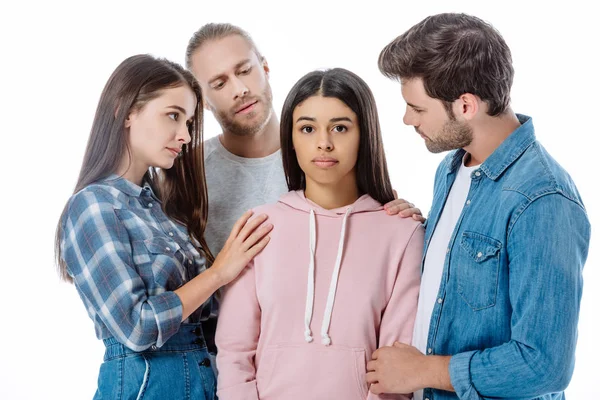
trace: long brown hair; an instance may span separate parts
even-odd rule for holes
[[[362,194],[367,194],[382,204],[386,204],[394,199],[393,191],[388,172],[376,105],[372,92],[364,80],[352,72],[342,68],[336,68],[324,71],[314,71],[307,74],[296,83],[289,93],[282,108],[280,128],[282,157],[287,183],[289,190],[306,190],[306,177],[299,165],[292,141],[293,123],[293,113],[298,104],[310,97],[317,95],[336,98],[343,102],[357,115],[360,133],[358,156],[356,164],[357,187]]]
[[[208,197],[204,172],[203,137],[202,127],[203,123],[202,99],[199,85],[191,73],[178,64],[168,60],[147,55],[135,55],[124,60],[111,75],[103,90],[97,108],[74,193],[116,172],[124,156],[131,153],[128,142],[128,131],[125,127],[125,121],[130,114],[143,108],[147,103],[160,95],[162,90],[186,85],[193,91],[197,99],[197,103],[190,131],[191,140],[176,160],[172,168],[159,171],[151,166],[142,180],[148,182],[161,200],[163,209],[167,216],[185,225],[192,242],[200,245],[198,250],[204,253],[211,264],[214,258],[207,246],[204,236],[208,213]],[[62,229],[67,210],[66,204],[58,223],[55,239],[55,252],[59,275],[65,281],[72,282],[61,253]]]

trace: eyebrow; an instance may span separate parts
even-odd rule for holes
[[[238,69],[245,64],[249,63],[252,60],[248,58],[239,62],[234,66],[234,70],[236,70]],[[217,80],[226,77],[226,75],[225,73],[221,73],[213,77],[209,80],[209,84],[212,83]]]
[[[170,108],[175,109],[179,111],[185,116],[187,114],[185,109],[177,105],[171,105],[166,108]],[[192,116],[187,119],[189,120],[193,118],[193,114]]]
[[[413,104],[409,102],[406,102],[406,104],[413,108],[424,110],[426,109],[423,107],[418,106]]]
[[[350,118],[346,117],[335,117],[337,118],[332,118],[328,121],[331,122],[338,122],[342,121],[352,123],[352,121]],[[312,117],[305,116],[301,116],[296,120],[296,124],[297,123],[304,120],[314,122],[316,122],[316,118]]]

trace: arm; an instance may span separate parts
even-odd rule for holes
[[[112,203],[106,200],[100,191],[86,190],[75,195],[70,204],[63,226],[63,257],[77,289],[88,308],[92,308],[98,317],[117,340],[135,351],[141,351],[155,343],[160,346],[179,329],[182,316],[182,306],[179,298],[174,292],[167,292],[154,296],[148,296],[144,283],[134,267],[129,237],[122,223],[115,213]]]
[[[509,231],[508,241],[510,300],[513,308],[511,340],[503,345],[479,351],[465,352],[452,357],[449,370],[452,383],[460,399],[505,398],[533,398],[547,393],[563,391],[567,387],[573,372],[579,308],[582,290],[582,269],[586,259],[589,245],[590,227],[586,214],[582,207],[559,194],[550,194],[537,199],[520,215]]]
[[[393,290],[381,320],[379,338],[379,346],[391,346],[396,342],[411,343],[417,308],[421,273],[421,265],[424,243],[424,229],[420,224],[413,233],[407,245],[400,263]],[[383,398],[407,399],[406,395],[377,395],[370,391],[367,400]]]
[[[222,400],[234,399],[239,400],[258,400],[258,394],[256,386],[256,376],[255,359],[260,330],[261,312],[256,293],[255,274],[253,261],[244,272],[226,288],[223,297],[218,321],[215,341],[218,349],[217,357],[218,377],[218,397]]]

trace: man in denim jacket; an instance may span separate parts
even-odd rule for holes
[[[376,351],[368,365],[368,379],[373,393],[415,393],[415,399],[562,399],[573,372],[579,310],[582,291],[582,270],[587,257],[590,235],[590,225],[582,200],[570,176],[548,153],[536,139],[532,118],[514,113],[509,104],[513,71],[510,51],[500,34],[490,25],[475,17],[462,14],[441,14],[427,18],[393,41],[380,53],[379,66],[384,74],[401,82],[403,96],[407,104],[403,122],[413,126],[432,153],[452,150],[439,166],[435,179],[433,204],[426,225],[422,283],[412,346],[400,343]]]

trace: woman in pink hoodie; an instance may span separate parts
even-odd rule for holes
[[[352,72],[342,69],[308,73],[293,87],[284,104],[281,119],[282,154],[289,191],[276,204],[259,207],[255,213],[266,213],[273,226],[270,243],[225,291],[216,334],[218,378],[218,395],[221,400],[371,399],[379,397],[369,392],[366,380],[366,362],[377,348],[399,342],[410,343],[417,306],[424,232],[420,223],[412,219],[389,218],[382,206],[394,198],[387,170],[375,101],[366,83]]]

